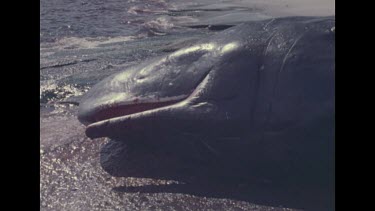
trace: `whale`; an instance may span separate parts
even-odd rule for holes
[[[86,126],[86,135],[92,139],[105,137],[141,148],[153,146],[157,149],[173,148],[178,156],[211,160],[222,167],[228,166],[234,169],[248,169],[249,174],[270,169],[300,169],[300,173],[309,172],[319,172],[324,176],[331,175],[334,163],[335,117],[335,17],[285,17],[244,23],[224,30],[190,45],[165,55],[149,59],[110,76],[93,86],[85,95],[79,105],[78,120]]]

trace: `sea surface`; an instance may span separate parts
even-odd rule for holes
[[[334,15],[334,0],[312,0],[205,0],[201,1],[165,0],[41,0],[40,5],[40,100],[41,106],[65,100],[73,96],[79,96],[104,77],[115,72],[123,70],[126,66],[134,64],[150,57],[174,51],[199,39],[243,22],[267,19],[275,17],[299,15]]]

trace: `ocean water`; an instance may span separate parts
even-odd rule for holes
[[[171,52],[212,34],[243,22],[267,19],[275,17],[302,15],[312,16],[317,15],[334,15],[334,0],[202,0],[187,1],[179,0],[41,0],[40,5],[40,99],[41,109],[64,102],[78,105],[80,97],[93,85],[105,77],[113,73],[151,57]]]

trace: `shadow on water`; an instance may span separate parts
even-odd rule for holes
[[[104,170],[115,177],[128,177],[162,179],[173,180],[178,182],[166,185],[120,186],[112,188],[115,192],[126,193],[179,193],[202,197],[237,200],[262,205],[276,207],[283,207],[307,210],[334,210],[334,183],[332,177],[320,179],[322,174],[315,174],[320,169],[303,169],[298,172],[289,172],[281,162],[278,166],[271,166],[264,162],[252,168],[242,169],[243,163],[232,160],[228,157],[223,160],[216,160],[209,150],[197,145],[187,146],[160,143],[156,145],[138,143],[142,140],[134,140],[134,144],[111,140],[101,149],[101,164]],[[273,175],[270,178],[264,175]],[[192,151],[193,147],[198,151]]]

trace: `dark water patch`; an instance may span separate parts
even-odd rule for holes
[[[229,28],[235,26],[233,25],[194,25],[192,26],[187,26],[190,28],[195,28],[199,29],[203,28],[213,31],[221,31]]]
[[[177,10],[168,10],[169,14],[170,15],[181,14],[185,15],[194,13],[205,12],[214,12],[233,11],[247,11],[251,12],[260,11],[259,9],[255,8],[242,7],[230,6],[222,6],[215,8],[214,5],[210,5],[213,7],[209,8],[210,7],[205,8],[200,6],[196,7]]]
[[[95,59],[86,59],[82,60],[79,60],[63,62],[59,62],[55,64],[45,65],[44,67],[43,64],[40,68],[41,70],[49,68],[55,68],[67,66],[76,64],[80,62],[89,62],[97,60]]]
[[[41,70],[48,68],[53,68],[66,66],[76,64],[79,62],[75,61],[69,61],[71,62],[62,63],[54,64],[45,66],[41,66],[40,69]]]
[[[67,99],[63,101],[57,102],[59,104],[63,104],[72,105],[79,106],[79,100],[82,98],[77,98],[82,96],[78,96],[72,99]]]
[[[59,97],[55,90],[47,90],[41,94],[40,99],[40,103],[44,103],[43,104],[47,103],[52,100],[58,98],[59,98]]]

